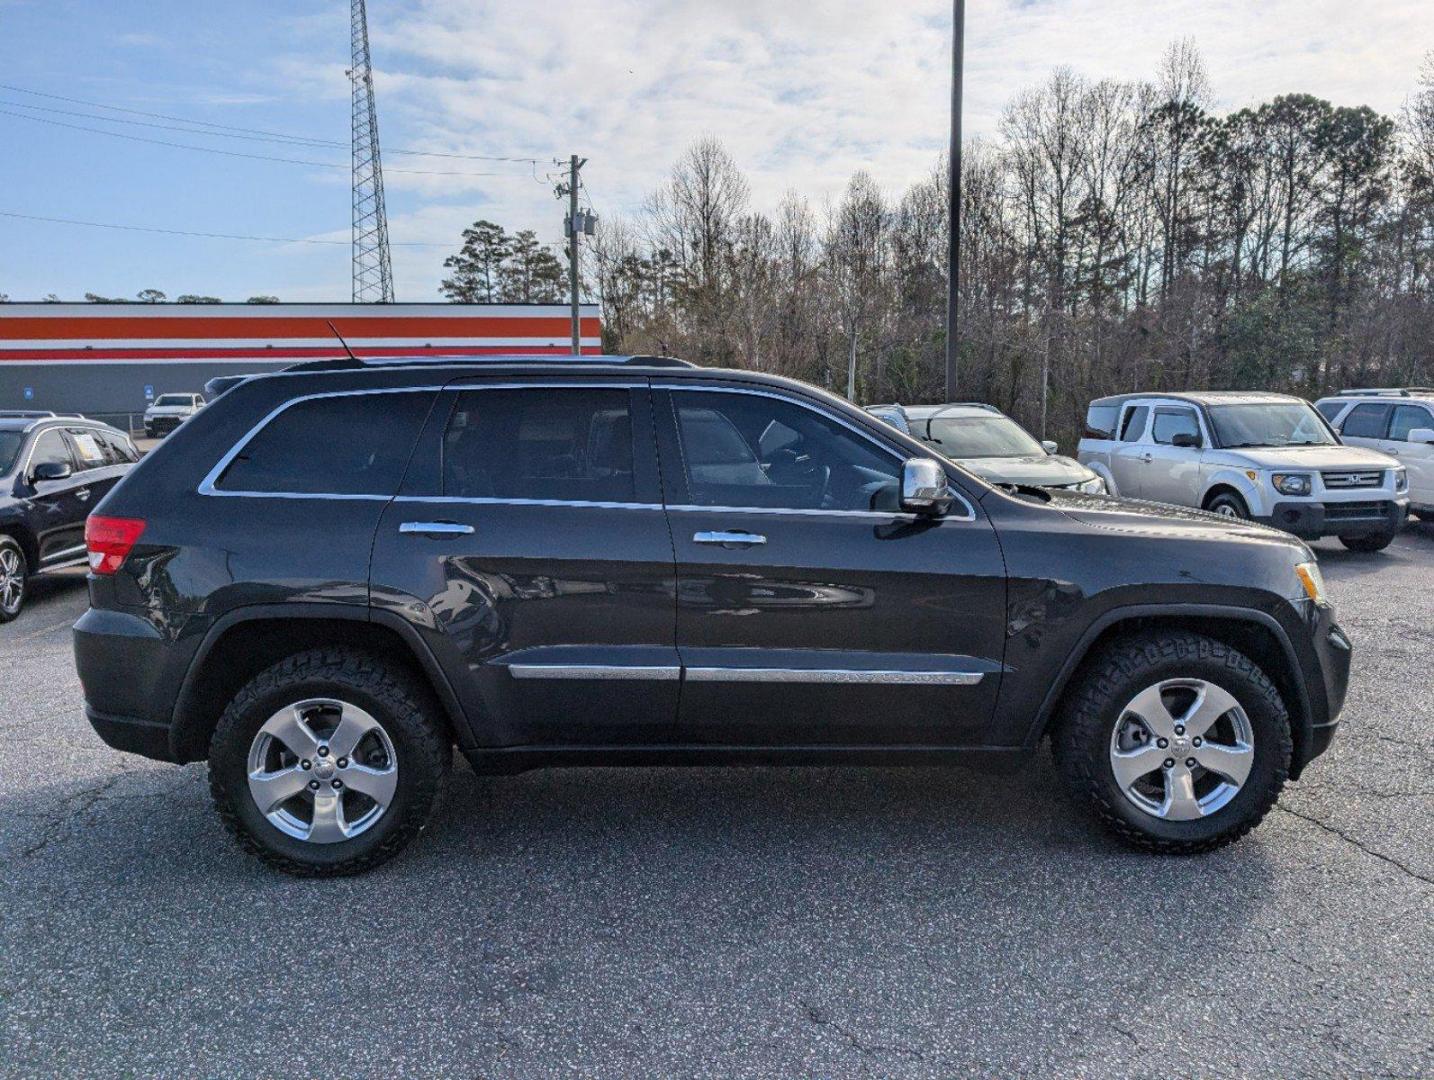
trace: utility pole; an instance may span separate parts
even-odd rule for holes
[[[569,242],[569,279],[570,289],[572,350],[574,355],[581,355],[580,299],[579,294],[579,237],[584,230],[583,221],[579,218],[578,205],[579,171],[588,159],[581,159],[575,154],[570,157],[569,168],[569,178],[566,188],[569,204],[566,226]]]
[[[951,132],[950,137],[948,195],[948,268],[947,333],[945,363],[945,397],[947,401],[954,400],[958,391],[959,331],[958,294],[959,280],[961,175],[961,133],[965,0],[953,0]]]

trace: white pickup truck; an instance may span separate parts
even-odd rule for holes
[[[1370,449],[1343,445],[1324,418],[1305,400],[1281,394],[1241,392],[1191,392],[1118,395],[1091,402],[1077,458],[1104,478],[1111,492],[1121,496],[1199,508],[1225,516],[1269,524],[1309,540],[1333,535],[1353,551],[1377,551],[1387,547],[1403,524],[1409,508],[1407,471],[1394,458]]]
[[[147,408],[144,415],[144,424],[146,435],[152,438],[168,434],[205,405],[203,395],[191,393],[165,393],[156,398]]]

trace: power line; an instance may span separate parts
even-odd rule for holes
[[[5,217],[31,221],[116,230],[133,231],[202,238],[281,243],[292,243],[348,246],[351,240],[343,239],[299,238],[182,230],[151,226],[100,222],[49,216],[34,215],[0,209],[0,217]],[[448,248],[453,245],[437,242],[394,242],[390,246]]]
[[[313,136],[289,134],[121,107],[0,83],[0,90],[26,94],[101,109],[216,130],[207,132],[195,130],[191,133],[309,145],[349,149],[348,143]],[[385,149],[385,153],[467,160],[492,161],[532,164],[558,163],[556,159],[513,156],[466,154],[408,149]],[[149,124],[92,114],[79,113],[14,102],[2,102],[12,106],[91,118],[114,123],[126,123],[152,127],[167,127],[159,124]],[[172,128],[186,132],[190,128]]]
[[[248,153],[151,138],[81,125],[0,109],[0,114],[39,123],[143,143],[226,156],[281,163],[347,170],[351,167],[349,163],[335,163]],[[492,177],[521,178],[521,174],[492,172],[475,172],[411,169],[398,168],[387,171],[405,174],[462,177]]]

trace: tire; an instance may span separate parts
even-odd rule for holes
[[[1230,492],[1224,492],[1211,499],[1206,507],[1208,511],[1224,517],[1242,520],[1250,520],[1250,513],[1247,505],[1240,495]]]
[[[363,873],[393,857],[425,828],[437,803],[451,764],[451,741],[438,716],[438,706],[427,689],[406,672],[365,651],[327,647],[290,656],[256,676],[239,691],[222,714],[211,741],[209,758],[211,794],[222,821],[244,849],[286,873],[313,878]],[[266,813],[251,789],[251,765],[255,776],[304,788]],[[340,731],[321,732],[336,719],[369,727],[353,745],[354,762],[328,753],[327,739],[340,743]],[[268,732],[297,705],[308,711],[298,728],[290,726],[283,739]],[[386,787],[379,802],[360,792],[364,786]],[[311,749],[292,754],[297,732]],[[331,810],[320,824],[319,795]],[[344,776],[350,781],[347,789],[331,795],[330,788],[342,788]],[[312,837],[323,827],[326,838]],[[311,821],[302,821],[306,805]]]
[[[1372,535],[1355,537],[1342,536],[1338,538],[1341,544],[1351,551],[1366,553],[1373,553],[1381,551],[1388,547],[1395,538],[1395,532],[1390,532]]]
[[[1220,641],[1191,633],[1171,631],[1135,635],[1115,641],[1085,663],[1067,697],[1053,737],[1054,758],[1069,793],[1120,839],[1137,848],[1158,853],[1189,854],[1209,851],[1233,842],[1256,826],[1273,806],[1288,775],[1292,752],[1290,722],[1282,698],[1266,674],[1246,656]],[[1135,753],[1173,756],[1153,761],[1154,769],[1129,795],[1116,778],[1116,741],[1126,739],[1136,714],[1128,710],[1157,687],[1169,687],[1169,681],[1203,683],[1229,695],[1236,707],[1221,715],[1207,731],[1200,750],[1190,748],[1191,736],[1183,734],[1183,750],[1167,739],[1167,747],[1137,746]],[[1209,761],[1224,750],[1226,725],[1244,727],[1250,759],[1241,763],[1248,771],[1233,792],[1224,777],[1201,766],[1185,769],[1181,754],[1200,754]],[[1168,802],[1181,774],[1194,778],[1189,789],[1211,808],[1185,820],[1158,817],[1140,791],[1163,785]],[[1179,723],[1182,695],[1196,692],[1179,687],[1159,691],[1177,705],[1169,710]],[[1230,741],[1232,750],[1242,742],[1238,734]],[[1222,700],[1211,690],[1207,700]]]
[[[14,619],[22,612],[26,597],[28,582],[28,564],[23,547],[11,536],[0,533],[0,624]]]

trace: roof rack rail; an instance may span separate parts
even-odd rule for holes
[[[1359,396],[1380,397],[1408,397],[1414,395],[1434,394],[1434,387],[1412,386],[1405,387],[1381,388],[1354,388],[1341,390],[1334,396],[1347,397]]]
[[[0,418],[13,419],[35,419],[52,418],[62,415],[50,410],[7,409],[0,411]],[[78,416],[80,414],[65,414]]]
[[[372,367],[480,365],[484,364],[505,365],[552,364],[562,366],[581,364],[610,366],[625,365],[670,368],[691,368],[697,365],[675,357],[651,355],[586,355],[558,354],[516,355],[511,354],[471,355],[432,355],[375,357],[354,359],[340,358],[300,362],[283,368],[284,372],[301,372],[335,370],[355,370]]]

